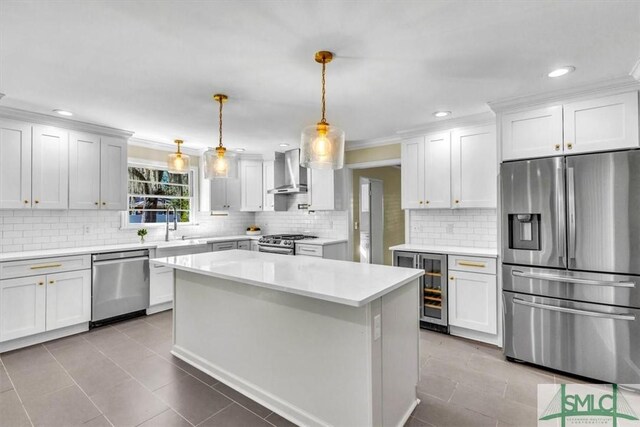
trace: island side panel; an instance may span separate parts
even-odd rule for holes
[[[403,426],[418,403],[416,389],[419,379],[419,314],[420,300],[419,279],[415,280],[382,297],[382,392],[383,406],[382,413],[384,426]]]
[[[175,331],[173,352],[177,356],[201,369],[295,422],[305,425],[368,426],[373,425],[371,320],[370,305],[357,308],[183,271],[176,271],[176,278],[174,307]]]

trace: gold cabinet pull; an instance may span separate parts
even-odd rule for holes
[[[451,281],[455,280],[454,276],[450,276],[449,278]]]
[[[37,204],[39,204],[39,200],[37,200],[33,201]]]
[[[419,200],[419,204],[423,204],[423,203],[422,199],[420,202]]]
[[[459,204],[460,201],[456,199],[455,201],[454,199],[454,203],[456,204]]]
[[[99,202],[95,202],[95,205],[98,206],[99,204]]]
[[[555,147],[555,151],[559,151],[560,149],[560,144],[555,144],[554,149]]]
[[[106,202],[102,202],[102,205],[105,206],[106,204]]]
[[[486,263],[481,262],[465,261],[458,261],[458,265],[462,266],[475,267],[482,268],[486,267]]]
[[[568,143],[566,144],[568,149],[571,150],[573,148],[573,144],[572,143]]]
[[[44,285],[44,282],[38,282],[39,287],[40,286]]]
[[[427,200],[427,201],[424,202],[427,204],[431,203]]]
[[[62,264],[45,264],[43,265],[39,265],[31,266],[30,269],[33,270],[39,269],[54,268],[62,267]]]
[[[30,202],[28,200],[24,200],[24,203],[27,204]]]
[[[50,280],[49,283],[49,284],[53,284],[56,282],[54,280]]]

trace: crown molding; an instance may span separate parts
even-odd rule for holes
[[[95,133],[103,135],[120,137],[125,138],[130,138],[135,132],[80,121],[33,112],[2,106],[0,109],[0,117],[43,125],[61,127],[65,129],[83,132]]]
[[[397,136],[390,136],[388,137],[383,137],[371,139],[361,140],[347,141],[346,144],[345,151],[351,151],[368,148],[397,144],[401,142],[401,137]]]
[[[509,110],[515,110],[543,104],[548,104],[562,102],[578,98],[589,97],[596,95],[610,94],[630,90],[636,90],[640,89],[640,73],[638,62],[629,75],[565,89],[515,97],[498,99],[487,103],[492,110],[497,113]]]
[[[629,75],[635,79],[636,81],[640,81],[640,57],[630,72]]]
[[[176,144],[145,139],[133,137],[129,139],[129,145],[144,148],[155,150],[157,151],[174,152],[176,151]],[[198,148],[187,147],[182,144],[181,151],[189,155],[200,156],[206,150],[196,149]]]
[[[495,114],[490,111],[483,113],[438,121],[429,123],[419,127],[403,130],[396,132],[404,138],[411,137],[439,131],[448,130],[455,128],[468,127],[484,125],[495,124]]]

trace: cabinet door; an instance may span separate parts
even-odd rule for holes
[[[492,275],[455,271],[450,271],[449,278],[448,294],[449,324],[455,326],[486,333],[497,334],[497,299],[496,276]]]
[[[401,153],[401,199],[402,209],[415,209],[423,207],[424,199],[424,137],[418,137],[403,142]]]
[[[219,178],[214,179],[210,180],[210,210],[215,211],[221,211],[227,209],[227,179]]]
[[[83,133],[70,133],[70,140],[69,171],[69,209],[99,209],[100,197],[100,137],[96,135]]]
[[[240,181],[241,187],[241,206],[240,210],[245,211],[262,211],[263,192],[262,175],[262,161],[245,160],[241,160],[241,167]]]
[[[275,211],[275,194],[269,194],[268,190],[275,188],[274,172],[275,166],[275,161],[271,160],[272,161],[263,161],[263,211]]]
[[[46,126],[33,126],[32,158],[32,196],[33,200],[32,207],[44,209],[68,209],[69,151],[69,141],[68,132],[54,127]]]
[[[632,92],[590,100],[564,104],[564,146],[566,154],[611,150],[626,148],[634,148],[639,146],[638,123],[638,92]]]
[[[238,241],[237,244],[237,249],[242,250],[251,250],[251,241],[247,240],[243,240],[245,241]]]
[[[150,265],[150,306],[168,302],[173,300],[174,276],[174,270],[168,267],[155,265]]]
[[[252,240],[250,246],[251,244],[251,251],[259,251],[259,246],[258,241],[254,240]]]
[[[30,277],[5,280],[0,280],[0,342],[40,333],[45,331],[45,307],[46,299],[45,276]]]
[[[495,208],[497,204],[497,167],[498,161],[497,156],[495,126],[491,125],[455,131],[452,136],[452,143],[451,180],[453,203],[453,208]]]
[[[563,117],[562,106],[558,105],[529,111],[506,114],[502,117],[501,123],[502,141],[502,160],[508,160],[551,156],[562,154],[563,140]]]
[[[427,208],[451,208],[451,136],[449,132],[434,134],[425,136],[424,149],[424,206]]]
[[[307,169],[308,193],[308,208],[311,210],[335,210],[335,174],[333,170]]]
[[[101,137],[101,144],[100,167],[100,208],[110,210],[127,210],[127,194],[128,190],[127,173],[127,141],[121,138]]]
[[[91,317],[91,270],[81,270],[79,271],[52,274],[46,275],[46,330],[48,331],[74,325],[90,321]]]
[[[32,139],[32,128],[30,124],[6,119],[0,119],[0,209],[12,209],[31,208],[31,161]]]

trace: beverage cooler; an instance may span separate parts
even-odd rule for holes
[[[447,292],[447,256],[440,254],[417,253],[407,252],[395,252],[394,261],[394,266],[422,269],[424,273],[420,280],[421,297],[420,302],[420,326],[424,328],[448,333]]]

